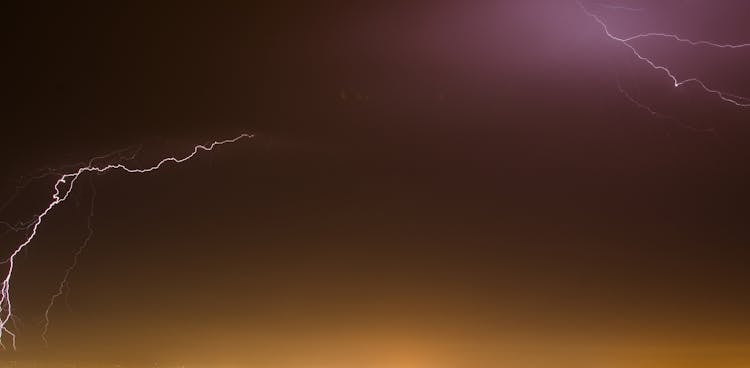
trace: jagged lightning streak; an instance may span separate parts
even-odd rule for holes
[[[11,284],[15,263],[16,256],[34,240],[42,223],[49,213],[69,197],[78,179],[85,173],[105,173],[110,171],[119,170],[129,173],[135,173],[140,174],[153,172],[158,170],[168,163],[182,163],[191,159],[202,151],[211,151],[218,146],[237,142],[243,139],[253,139],[253,134],[244,133],[233,138],[213,142],[207,145],[196,145],[190,153],[182,157],[167,157],[152,166],[144,168],[130,168],[121,163],[98,166],[93,164],[94,160],[89,161],[89,164],[67,173],[61,174],[53,186],[53,192],[51,200],[43,211],[36,216],[28,227],[29,233],[25,240],[15,247],[10,255],[5,261],[8,266],[7,271],[0,283],[0,347],[5,348],[5,335],[10,336],[12,348],[16,350],[16,334],[9,328],[8,323],[12,321],[14,317],[12,309],[11,290]]]
[[[685,43],[694,46],[703,46],[724,49],[733,49],[750,48],[750,43],[736,44],[730,44],[699,40],[698,41],[689,39],[672,34],[651,32],[647,33],[643,33],[628,37],[621,37],[616,35],[610,31],[609,27],[602,18],[588,9],[581,0],[576,0],[579,6],[585,14],[595,20],[602,28],[607,37],[624,45],[639,59],[654,69],[663,72],[668,78],[672,80],[674,87],[679,87],[688,84],[695,84],[708,93],[716,96],[725,102],[732,104],[738,107],[750,107],[750,98],[741,96],[713,88],[703,81],[695,77],[681,79],[666,66],[657,64],[656,62],[642,54],[631,42],[641,39],[650,38],[667,38],[681,43]]]
[[[13,194],[0,205],[0,214],[15,201],[28,186],[34,182],[53,176],[60,176],[62,172],[74,171],[83,166],[93,166],[97,161],[107,160],[115,162],[131,161],[137,156],[142,147],[138,146],[134,146],[116,150],[111,152],[93,157],[87,161],[74,164],[68,164],[55,168],[44,168],[36,171],[36,173],[26,177],[22,177],[17,183]],[[14,224],[6,221],[0,221],[0,225],[4,227],[6,231],[19,232],[27,230],[33,225],[34,218],[26,221],[19,221]]]
[[[71,263],[66,269],[55,293],[50,298],[47,306],[43,314],[43,322],[41,334],[41,338],[45,346],[48,346],[47,334],[50,326],[50,313],[55,303],[56,299],[63,295],[69,287],[69,276],[76,267],[80,256],[87,247],[94,233],[93,222],[95,203],[97,193],[96,189],[92,181],[91,186],[92,192],[90,202],[89,214],[87,221],[87,234],[82,244],[75,252]]]

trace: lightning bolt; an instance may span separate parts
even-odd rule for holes
[[[601,27],[608,38],[625,46],[633,53],[635,57],[649,66],[653,69],[661,72],[667,76],[673,83],[674,87],[680,87],[688,84],[692,84],[696,85],[709,94],[715,95],[723,101],[739,107],[750,107],[750,98],[737,95],[729,92],[723,91],[710,87],[709,84],[698,78],[693,77],[689,78],[680,78],[671,70],[667,66],[658,64],[651,59],[643,55],[632,43],[634,41],[649,38],[664,38],[671,39],[678,42],[694,46],[701,46],[722,49],[735,49],[750,48],[750,43],[734,44],[721,43],[702,40],[694,40],[682,37],[674,34],[650,32],[638,34],[627,37],[616,36],[609,28],[606,22],[598,15],[588,9],[581,0],[576,0],[579,6],[585,14],[596,21]]]
[[[56,175],[59,176],[63,172],[69,172],[77,169],[83,166],[92,166],[99,161],[106,160],[116,162],[130,161],[134,159],[143,147],[137,146],[116,150],[109,153],[96,156],[90,159],[86,162],[81,162],[74,164],[68,164],[55,168],[45,168],[38,170],[33,174],[22,178],[17,182],[13,194],[0,205],[0,214],[14,202],[31,183]],[[6,221],[0,221],[0,225],[6,228],[6,232],[10,231],[19,232],[27,230],[33,225],[34,219],[24,221],[20,221],[14,224]],[[6,262],[0,262],[1,264]]]
[[[78,180],[81,176],[88,173],[103,174],[112,171],[121,171],[134,174],[144,174],[156,171],[169,163],[179,164],[190,160],[202,151],[211,151],[219,146],[238,142],[243,139],[250,139],[255,138],[253,134],[244,133],[230,139],[215,141],[207,145],[195,145],[190,153],[181,157],[170,156],[159,161],[155,165],[144,168],[131,168],[122,163],[110,164],[98,166],[94,163],[104,157],[96,157],[88,161],[86,165],[64,173],[52,172],[48,175],[57,175],[58,177],[53,186],[53,193],[47,206],[27,224],[21,227],[10,225],[10,229],[28,230],[29,232],[25,239],[15,247],[9,257],[4,261],[8,266],[0,284],[0,347],[6,349],[5,341],[9,338],[13,349],[17,349],[16,335],[8,324],[14,320],[11,287],[13,274],[16,264],[15,260],[18,254],[31,244],[36,237],[40,227],[49,214],[58,206],[68,199]],[[82,247],[75,254],[71,270],[75,267],[77,257],[87,244],[93,232],[89,232],[89,236]],[[61,285],[65,284],[70,271],[65,273],[65,275]],[[53,295],[51,299],[51,305],[57,297]],[[45,313],[45,318],[47,318],[50,306]]]

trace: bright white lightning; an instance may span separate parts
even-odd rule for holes
[[[691,83],[697,85],[706,92],[714,95],[726,102],[739,107],[750,107],[750,98],[740,96],[713,88],[700,79],[694,77],[683,79],[680,78],[666,66],[658,64],[651,59],[643,55],[631,42],[639,39],[652,38],[667,38],[679,42],[695,46],[703,46],[724,49],[733,49],[750,48],[750,43],[736,44],[729,44],[700,40],[692,40],[672,34],[651,32],[647,33],[643,33],[628,37],[621,37],[616,35],[610,31],[609,27],[601,17],[592,12],[584,5],[582,1],[578,0],[578,4],[585,14],[595,20],[602,28],[607,37],[624,45],[639,59],[654,69],[662,72],[672,80],[674,87],[679,87]]]
[[[116,162],[132,161],[140,151],[142,147],[130,147],[128,148],[120,149],[109,153],[96,156],[85,162],[64,165],[56,168],[46,168],[39,170],[34,174],[27,177],[23,177],[17,184],[13,193],[7,200],[0,205],[0,213],[13,203],[16,198],[33,182],[53,176],[60,176],[63,172],[76,170],[83,166],[93,166],[96,162],[104,160]],[[6,221],[0,221],[0,225],[6,228],[6,232],[8,231],[19,232],[27,230],[33,225],[35,218],[25,221],[19,221],[14,224]],[[1,264],[6,262],[0,262]]]
[[[60,176],[53,186],[53,193],[50,201],[44,210],[34,217],[32,221],[21,226],[7,226],[13,230],[30,230],[25,240],[15,247],[9,257],[3,262],[8,264],[7,272],[0,283],[0,347],[5,348],[6,335],[10,337],[12,348],[16,350],[16,335],[8,324],[14,320],[11,297],[11,284],[15,263],[16,256],[34,240],[43,221],[53,209],[62,203],[68,198],[81,175],[87,173],[105,173],[111,171],[120,170],[129,173],[136,173],[140,174],[153,172],[158,170],[168,163],[182,163],[189,160],[202,151],[211,151],[218,146],[236,142],[246,138],[251,139],[255,135],[244,133],[233,138],[214,142],[208,145],[196,145],[190,153],[182,157],[166,157],[153,166],[145,168],[130,168],[121,163],[97,166],[93,163],[99,158],[92,159],[84,166],[63,174],[56,174]]]

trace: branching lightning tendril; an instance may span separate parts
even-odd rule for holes
[[[41,334],[41,337],[46,347],[48,345],[47,334],[50,324],[50,313],[55,303],[56,299],[65,294],[69,287],[69,276],[76,267],[80,256],[87,247],[94,233],[93,223],[96,195],[97,195],[96,188],[92,182],[91,186],[92,190],[89,213],[87,221],[87,234],[79,248],[75,252],[71,263],[65,270],[63,276],[55,293],[50,298],[47,306],[43,314],[43,322]]]
[[[61,172],[57,170],[48,170],[43,173],[31,178],[45,177],[53,174],[58,177],[53,186],[53,191],[50,201],[44,209],[31,220],[14,224],[6,222],[0,222],[8,230],[17,232],[28,231],[23,241],[12,249],[10,256],[2,262],[8,266],[5,274],[0,276],[1,280],[0,285],[0,347],[6,348],[5,342],[10,339],[11,347],[16,350],[16,334],[10,324],[14,323],[16,317],[13,313],[11,286],[17,255],[32,243],[38,234],[39,228],[53,209],[67,200],[81,176],[88,173],[101,174],[113,171],[123,171],[128,173],[141,174],[153,172],[158,170],[168,163],[182,163],[191,159],[202,151],[211,151],[218,146],[237,142],[245,138],[250,139],[255,135],[245,133],[230,139],[215,141],[206,145],[196,145],[189,154],[181,157],[167,157],[152,166],[144,168],[131,168],[122,163],[108,164],[97,167],[96,162],[113,155],[119,155],[122,162],[134,157],[136,153],[126,156],[122,150],[108,155],[95,157],[83,165],[77,168],[67,168],[68,172]],[[93,211],[93,206],[89,218],[89,232],[82,246],[75,252],[72,264],[67,269],[56,293],[52,295],[43,317],[42,339],[46,342],[46,334],[49,327],[49,313],[58,297],[62,295],[67,287],[68,277],[76,265],[78,257],[87,245],[93,233],[91,222]],[[20,185],[11,200],[18,194],[24,185]]]
[[[680,43],[684,43],[693,46],[699,46],[723,49],[737,49],[750,48],[750,43],[732,44],[715,42],[703,40],[694,40],[682,37],[674,34],[651,32],[638,34],[627,37],[618,36],[613,33],[608,25],[603,18],[587,8],[581,0],[576,1],[585,14],[596,21],[601,27],[608,38],[618,42],[627,47],[633,53],[636,58],[645,63],[653,69],[661,72],[667,76],[673,83],[674,87],[678,87],[690,84],[696,85],[704,91],[719,98],[723,101],[739,107],[750,108],[750,98],[741,96],[714,88],[709,86],[709,84],[701,79],[695,77],[685,78],[680,78],[667,66],[658,64],[652,59],[644,55],[632,42],[638,40],[650,38],[664,38],[673,40]],[[608,9],[613,6],[607,5]]]

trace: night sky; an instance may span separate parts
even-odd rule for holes
[[[256,136],[149,174],[84,175],[68,201],[49,214],[36,240],[19,257],[13,281],[14,311],[20,318],[17,352],[0,352],[0,360],[152,365],[219,363],[247,367],[351,366],[381,368],[508,367],[735,367],[750,363],[750,189],[750,109],[726,103],[691,84],[679,88],[613,40],[572,0],[423,1],[302,1],[232,2],[18,2],[2,4],[4,94],[0,136],[1,200],[11,197],[22,178],[129,146],[142,149],[129,166],[146,167],[167,156],[188,154],[195,145],[253,132]],[[611,9],[593,0],[584,2],[622,36],[654,31],[731,43],[750,42],[747,0],[608,1],[642,10]],[[698,76],[735,95],[750,95],[750,49],[728,50],[686,46],[659,39],[637,41],[641,51],[685,77]],[[46,349],[40,338],[40,316],[85,235],[93,184],[96,189],[94,235],[70,278],[70,294],[53,309]],[[33,181],[0,215],[8,223],[30,218],[47,204],[55,176]],[[3,257],[19,242],[18,234],[0,232]],[[652,115],[631,98],[658,112]]]

